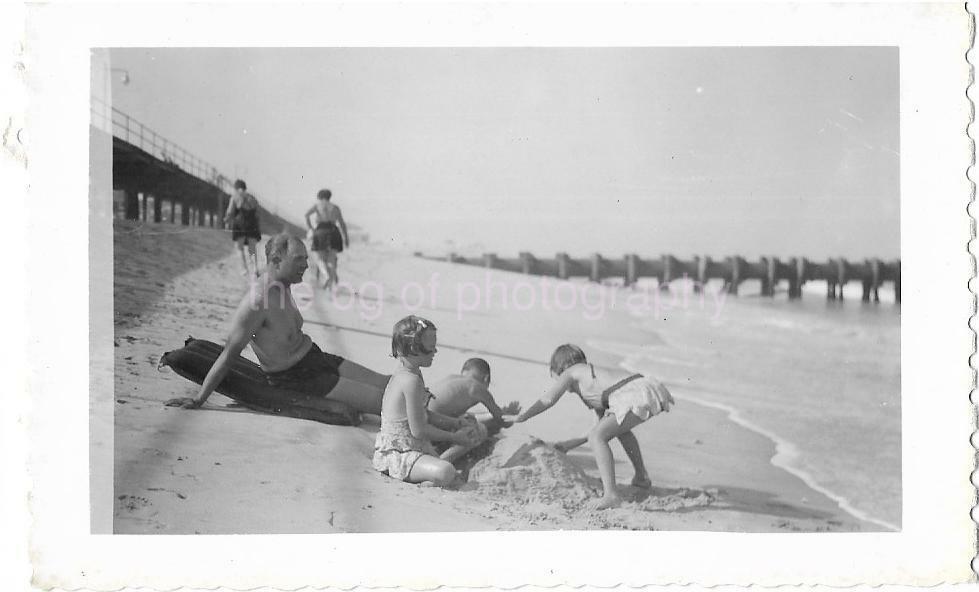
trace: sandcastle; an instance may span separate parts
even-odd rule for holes
[[[467,484],[464,489],[475,490],[492,497],[503,497],[525,504],[557,505],[566,510],[578,509],[588,500],[601,494],[601,485],[598,480],[588,476],[565,455],[539,439],[523,435],[511,435],[489,442],[485,456],[475,455],[477,459],[469,470]]]
[[[600,480],[587,474],[566,455],[534,436],[508,434],[485,444],[481,449],[475,451],[468,472],[468,480],[463,490],[518,503],[524,509],[545,518],[556,518],[555,514],[570,515],[586,509],[588,502],[597,499],[602,493]],[[669,489],[656,488],[643,491],[638,498],[624,504],[622,508],[606,512],[602,522],[609,526],[616,522],[616,515],[621,512],[653,511],[671,511],[676,509],[710,505],[716,498],[718,492],[693,489]]]

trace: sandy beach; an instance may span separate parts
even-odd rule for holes
[[[655,486],[648,492],[626,488],[630,500],[619,509],[590,512],[583,503],[601,489],[594,461],[586,446],[565,455],[542,443],[585,434],[593,416],[570,395],[545,415],[509,430],[494,455],[520,460],[515,470],[474,470],[469,483],[458,490],[424,488],[397,482],[372,470],[370,461],[376,425],[341,427],[250,412],[216,393],[200,411],[164,407],[165,399],[196,394],[197,386],[158,366],[161,354],[180,347],[188,336],[223,342],[232,310],[247,287],[228,236],[217,230],[116,221],[114,237],[114,531],[118,533],[307,533],[600,528],[764,532],[882,530],[880,524],[862,520],[795,472],[778,465],[777,441],[732,419],[730,409],[698,402],[699,391],[725,388],[706,367],[699,372],[695,357],[665,365],[662,377],[678,397],[679,405],[636,429]],[[407,313],[417,313],[439,326],[439,353],[425,377],[429,383],[458,370],[465,358],[479,354],[493,365],[492,391],[500,401],[534,402],[548,381],[545,362],[556,344],[579,341],[597,365],[622,366],[613,344],[636,341],[634,322],[625,314],[609,315],[599,323],[582,321],[582,310],[523,311],[512,308],[459,306],[459,285],[484,281],[482,269],[425,260],[362,242],[341,255],[340,276],[360,294],[355,297],[347,287],[334,298],[311,288],[312,277],[294,290],[310,335],[321,347],[384,373],[391,370],[389,327]],[[633,474],[617,442],[614,446],[618,484],[627,485]],[[519,276],[499,273],[497,281],[512,286]],[[410,281],[420,286],[402,292]]]

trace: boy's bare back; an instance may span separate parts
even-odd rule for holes
[[[477,389],[486,390],[485,386],[481,384],[473,378],[461,375],[451,375],[433,385],[431,389],[435,398],[431,402],[428,408],[439,413],[453,417],[461,416],[482,400],[477,395]]]

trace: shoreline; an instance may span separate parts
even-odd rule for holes
[[[540,521],[533,506],[470,492],[432,491],[392,481],[370,469],[371,429],[338,427],[220,407],[220,394],[204,410],[190,411],[162,408],[162,401],[197,387],[171,373],[154,372],[160,353],[180,346],[187,335],[220,340],[244,283],[235,273],[236,256],[227,240],[227,256],[206,262],[172,278],[159,298],[131,317],[126,305],[141,297],[140,291],[125,293],[126,283],[116,286],[115,458],[114,532],[371,532],[510,529],[597,528],[746,531],[750,532],[867,530],[869,524],[842,511],[837,502],[772,460],[779,452],[777,443],[741,425],[724,409],[681,395],[681,407],[637,429],[656,485],[653,498],[595,516],[575,510]],[[494,390],[503,401],[524,391],[524,404],[544,375],[536,354],[551,347],[553,320],[539,319],[540,343],[506,341],[506,326],[527,321],[519,316],[490,314],[461,323],[453,320],[455,310],[429,310],[447,344],[426,379],[432,381],[454,370],[473,350],[457,345],[472,342],[494,365]],[[390,321],[405,312],[394,306],[374,320],[358,319],[356,310],[336,310],[316,291],[305,329],[321,347],[383,372],[391,362],[382,343]],[[419,272],[410,258],[363,246],[341,260],[341,276],[372,277],[391,284]],[[585,427],[590,418],[570,401],[550,416],[512,434],[550,439]],[[163,233],[139,238],[158,242],[161,248],[145,249],[119,263],[152,270],[152,260],[194,238]],[[246,517],[218,505],[222,497],[231,507],[258,502],[281,494],[291,506],[278,517]],[[594,478],[592,455],[574,450],[566,458]],[[632,470],[616,452],[617,482],[628,482]],[[278,445],[291,458],[288,468],[271,461]],[[354,508],[354,499],[372,499],[371,508]],[[257,433],[270,448],[251,446]],[[239,466],[246,475],[231,475],[227,468]],[[397,509],[407,503],[412,517]],[[241,463],[258,462],[246,471]],[[346,475],[355,476],[351,483],[342,483]],[[116,241],[135,238],[117,235]]]
[[[809,487],[837,503],[841,510],[847,513],[855,520],[872,523],[895,532],[901,532],[901,527],[869,515],[857,509],[843,496],[834,492],[819,484],[813,476],[803,469],[793,465],[792,460],[799,457],[801,453],[796,445],[772,432],[761,427],[744,418],[740,410],[732,406],[706,401],[697,397],[673,394],[677,399],[690,401],[705,407],[717,409],[726,413],[729,420],[746,429],[754,432],[770,440],[775,448],[775,452],[769,460],[772,465],[785,471],[800,479]]]
[[[679,401],[685,401],[706,408],[715,409],[724,413],[730,421],[769,440],[774,448],[774,452],[769,460],[772,465],[789,473],[803,481],[808,487],[834,501],[841,510],[857,521],[870,523],[895,532],[901,532],[901,527],[870,515],[852,506],[847,498],[823,486],[810,474],[804,469],[793,464],[793,460],[801,456],[798,447],[791,441],[744,418],[742,411],[733,406],[709,401],[693,395],[679,393],[675,387],[672,394]],[[494,352],[480,351],[449,344],[440,344],[439,348],[475,353],[494,358],[507,357],[511,360],[538,366],[542,368],[546,366],[543,362],[522,358],[510,357]],[[332,330],[349,331],[385,338],[384,334],[351,327],[328,325]],[[623,359],[617,366],[630,372],[640,372],[631,366]]]
[[[902,527],[855,508],[844,495],[835,492],[819,483],[817,479],[805,469],[792,462],[801,457],[801,453],[797,444],[745,418],[742,410],[732,405],[707,400],[695,395],[673,392],[674,397],[678,400],[685,400],[706,407],[722,411],[727,414],[729,420],[742,427],[766,438],[772,442],[775,452],[770,459],[772,465],[788,472],[800,479],[809,487],[836,502],[841,509],[856,520],[871,523],[894,532],[900,532]],[[631,364],[624,357],[617,366],[634,374],[642,371]]]
[[[870,523],[895,532],[901,532],[901,527],[871,515],[854,507],[845,496],[839,494],[820,484],[809,472],[793,463],[801,454],[797,445],[785,438],[746,419],[740,409],[730,405],[709,401],[694,395],[679,393],[674,386],[673,393],[675,398],[706,408],[715,409],[725,413],[728,419],[734,423],[769,440],[774,448],[774,452],[769,460],[772,465],[789,473],[803,481],[808,487],[834,501],[841,510],[857,521]],[[503,358],[544,368],[545,363],[535,360],[510,356],[495,352],[481,351],[452,344],[439,344],[440,349],[451,349],[462,352],[473,353],[495,358]],[[330,324],[329,328],[341,331],[350,331],[382,338],[388,337],[380,332]],[[623,359],[617,364],[621,368],[634,373],[640,371]],[[316,322],[306,321],[311,324]]]
[[[623,336],[589,340],[589,345],[615,357],[620,368],[657,374],[668,384],[690,384],[695,393],[679,394],[727,411],[733,421],[767,437],[777,448],[771,462],[804,480],[810,487],[835,500],[847,514],[889,531],[902,531],[900,415],[900,310],[862,302],[791,303],[784,299],[771,302],[752,298],[732,301],[725,320],[707,323],[703,312],[683,310],[660,319],[639,315],[631,341]],[[851,453],[858,451],[862,441],[866,451],[875,451],[883,456],[852,455],[849,462],[841,460],[831,442],[840,439],[849,443]],[[773,399],[788,407],[774,414]],[[791,439],[780,435],[795,426]],[[859,464],[872,462],[865,472]],[[839,363],[848,366],[839,373]],[[629,341],[647,344],[640,347]],[[834,381],[826,373],[837,375]]]
[[[482,341],[478,347],[466,348],[458,347],[456,341],[446,338],[451,344],[447,346],[439,346],[447,349],[451,348],[457,351],[484,356],[491,361],[494,368],[500,363],[506,363],[507,373],[513,371],[513,364],[517,363],[522,366],[533,368],[540,373],[547,365],[539,358],[527,355],[521,355],[522,351],[503,354],[499,353],[506,351],[515,344],[502,342],[496,347],[488,347],[485,340],[492,339],[486,335],[481,335]],[[385,255],[399,261],[399,271],[405,278],[421,276],[421,270],[404,269],[414,266],[427,268],[433,266],[430,270],[433,274],[439,273],[443,276],[450,275],[452,267],[448,264],[437,262],[423,262],[419,264],[417,260],[403,256],[399,254],[385,251]],[[353,315],[347,315],[339,320],[331,319],[332,324],[341,326],[337,334],[342,335],[346,329],[360,335],[352,339],[355,343],[349,344],[348,351],[362,353],[368,349],[371,337],[387,338],[381,331],[367,331],[363,329],[351,329]],[[444,334],[453,329],[452,325],[442,325],[438,317],[446,318],[445,312],[452,313],[456,311],[452,310],[442,311],[438,310],[425,310],[424,312],[430,319],[434,319],[439,328],[440,342]],[[767,457],[765,462],[769,465],[781,471],[785,469],[772,464],[771,460],[777,453],[775,440],[765,437],[766,441],[771,443],[771,454]],[[342,350],[346,344],[344,338],[340,337],[330,341],[332,347]],[[834,500],[833,505],[840,512],[855,520],[857,519],[846,513]],[[398,273],[391,270],[394,264],[386,266],[383,275],[389,275],[389,273]],[[503,281],[512,274],[502,274],[494,277],[498,280]],[[520,324],[521,320],[515,312],[513,318],[515,324]],[[437,301],[446,301],[445,294],[440,293]],[[494,370],[494,385],[498,380],[499,373]],[[378,357],[375,362],[384,364],[383,357]],[[784,472],[794,478],[799,477],[788,471]],[[814,490],[816,496],[821,496],[822,492]],[[447,316],[455,325],[454,316]],[[528,376],[527,381],[531,382],[535,379]],[[870,521],[866,521],[865,528],[870,526]],[[335,316],[337,311],[327,311]],[[328,304],[323,303],[322,306],[325,310]],[[500,332],[505,332],[505,328],[501,328]],[[616,361],[622,360],[620,357],[616,357]],[[477,319],[470,319],[474,324]],[[392,317],[388,321],[392,321],[396,318]],[[504,319],[496,319],[502,323]],[[332,331],[324,336],[333,334]],[[440,364],[437,358],[436,365]],[[497,358],[496,362],[491,358]],[[764,432],[758,434],[764,436]],[[480,269],[474,272],[479,273]],[[709,405],[702,405],[708,408]],[[514,277],[519,278],[519,274]],[[636,430],[644,429],[640,427]],[[365,334],[368,338],[364,339]],[[510,383],[515,382],[511,379]],[[397,282],[392,280],[393,284]],[[510,385],[506,384],[504,388]],[[653,424],[657,422],[652,420]]]

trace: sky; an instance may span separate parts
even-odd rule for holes
[[[555,253],[657,256],[662,254],[723,256],[899,257],[899,71],[896,47],[723,48],[213,48],[111,49],[112,67],[128,72],[128,84],[116,70],[111,89],[114,106],[212,164],[229,177],[242,177],[266,207],[298,223],[321,188],[330,188],[347,221],[366,230],[374,241],[440,254],[494,252],[505,256],[526,250],[545,257]]]

